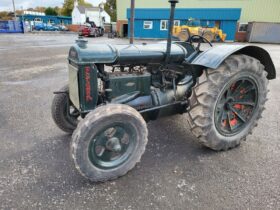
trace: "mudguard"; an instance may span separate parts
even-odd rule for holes
[[[244,54],[255,58],[259,60],[265,67],[265,69],[268,73],[267,78],[270,79],[275,79],[276,77],[276,72],[275,67],[270,56],[268,52],[262,48],[256,46],[248,45],[221,45],[216,47],[207,50],[203,52],[192,61],[192,64],[202,66],[208,68],[215,69],[219,67],[226,58],[233,54]]]

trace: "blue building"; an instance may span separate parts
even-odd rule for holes
[[[241,13],[241,8],[201,8],[189,9],[177,8],[175,14],[175,25],[184,25],[189,18],[200,19],[202,26],[207,26],[211,27],[216,26],[223,30],[223,32],[227,34],[227,40],[234,40],[238,20],[240,19]],[[135,38],[166,38],[168,34],[168,21],[170,13],[169,9],[154,9],[146,8],[148,9],[137,8],[135,11]],[[129,27],[130,13],[130,9],[127,9],[128,29]]]
[[[33,22],[42,22],[48,24],[48,23],[58,25],[67,25],[72,24],[72,19],[71,17],[63,16],[59,16],[41,15],[29,14],[25,14],[21,16],[19,16],[20,20],[26,22],[26,21],[29,22],[35,21]]]

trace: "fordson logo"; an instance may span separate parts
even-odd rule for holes
[[[93,98],[91,96],[91,85],[90,81],[91,77],[90,72],[91,71],[90,67],[85,67],[85,92],[86,102],[89,102],[93,100]]]

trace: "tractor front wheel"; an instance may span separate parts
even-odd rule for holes
[[[198,83],[193,89],[192,95],[190,99],[190,103],[189,118],[192,132],[202,144],[214,150],[227,150],[238,146],[242,140],[245,140],[246,136],[251,133],[253,128],[257,126],[257,121],[259,120],[264,109],[264,105],[267,99],[268,86],[267,73],[262,65],[257,59],[244,55],[232,55],[217,69],[208,69],[204,71],[202,76],[198,78]]]
[[[94,182],[103,182],[109,180],[115,179],[126,174],[130,170],[131,170],[140,159],[145,150],[148,133],[146,123],[140,113],[129,106],[120,104],[108,104],[97,108],[86,116],[79,124],[72,137],[71,152],[75,165],[79,172],[86,178]]]
[[[68,85],[67,85],[60,89],[60,91],[54,97],[52,104],[51,110],[52,112],[52,117],[57,126],[62,130],[67,133],[68,133],[72,134],[75,129],[76,129],[78,122],[78,118],[80,115],[79,111],[74,107],[70,99],[69,98],[69,90]]]

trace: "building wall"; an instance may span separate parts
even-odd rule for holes
[[[51,16],[45,15],[47,16],[33,15],[28,14],[20,16],[19,16],[21,21],[25,21],[32,22],[36,19],[36,20],[38,19],[42,20],[39,22],[48,23],[51,21],[55,24],[57,25],[61,24],[68,25],[72,23],[72,19],[71,17],[61,16]],[[34,22],[38,22],[40,21],[36,21]]]
[[[237,22],[240,18],[241,9],[236,8],[228,9],[215,8],[209,9],[183,9],[177,8],[175,14],[175,20],[179,20],[181,25],[186,24],[186,16],[201,20],[201,25],[206,27],[207,26],[212,27],[216,25],[216,23],[220,25],[220,27],[227,36],[227,40],[234,40],[236,29]],[[168,34],[168,30],[162,30],[160,26],[161,20],[169,20],[169,9],[135,9],[135,38],[166,38]],[[144,29],[144,21],[152,21],[152,29]],[[127,11],[127,18],[130,19],[130,8]]]
[[[181,2],[177,6],[177,8],[241,8],[242,10],[240,21],[241,22],[259,21],[266,22],[280,22],[280,0],[178,0]],[[136,8],[169,8],[170,6],[167,0],[135,0]],[[118,20],[126,20],[126,11],[130,6],[130,0],[117,0],[117,16]]]
[[[101,12],[102,17],[106,18],[105,19],[105,23],[111,23],[111,18],[109,14],[108,14],[105,10]]]
[[[79,8],[75,7],[74,8],[72,12],[72,24],[80,24],[84,23],[82,20],[81,14],[78,9]]]

